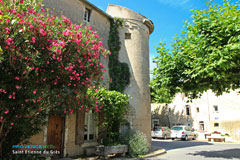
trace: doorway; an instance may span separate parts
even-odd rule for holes
[[[49,117],[48,132],[48,145],[53,145],[54,147],[54,149],[52,150],[56,151],[57,154],[53,156],[59,157],[62,157],[63,155],[63,144],[64,138],[63,140],[64,123],[64,117],[56,116],[51,116]]]

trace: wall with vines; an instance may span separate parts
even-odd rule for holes
[[[118,60],[119,54],[119,52],[121,48],[121,43],[120,41],[118,28],[123,26],[123,19],[117,18],[113,18],[115,19],[111,20],[110,27],[110,31],[108,43],[109,49],[111,53],[111,54],[109,57],[109,74],[111,78],[112,79],[110,84],[109,87],[110,90],[115,90],[123,93],[127,85],[129,84],[130,80],[130,75],[129,68],[127,63],[123,63]]]

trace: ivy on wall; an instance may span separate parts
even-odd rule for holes
[[[125,89],[128,84],[129,84],[130,80],[130,74],[128,64],[126,63],[119,62],[118,58],[120,49],[121,49],[121,44],[119,36],[118,28],[122,26],[123,26],[123,19],[118,18],[114,18],[110,23],[110,31],[108,43],[109,49],[111,53],[111,54],[109,57],[109,72],[110,76],[112,79],[109,89],[111,90],[115,90],[120,92],[124,92]]]

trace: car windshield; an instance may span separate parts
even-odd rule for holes
[[[173,127],[172,130],[177,131],[183,130],[183,127]]]

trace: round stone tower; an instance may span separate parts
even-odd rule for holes
[[[113,17],[123,18],[124,22],[124,26],[119,29],[119,33],[121,44],[121,49],[119,53],[119,61],[123,62],[128,64],[130,71],[130,83],[125,90],[125,93],[130,95],[131,97],[129,101],[130,103],[131,110],[128,118],[132,127],[145,133],[148,138],[150,145],[151,143],[151,113],[150,100],[149,77],[149,35],[153,32],[154,28],[152,21],[138,13],[124,7],[116,5],[109,5],[107,9],[107,13]]]

